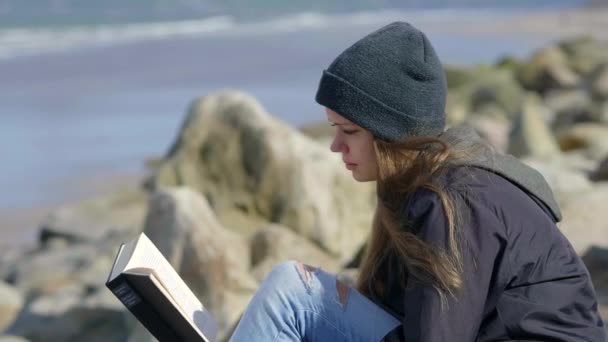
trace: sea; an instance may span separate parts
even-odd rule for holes
[[[445,64],[461,65],[490,64],[505,56],[524,58],[551,41],[552,37],[520,34],[491,34],[465,32],[457,28],[471,23],[488,24],[535,11],[529,8],[442,8],[380,9],[334,13],[304,11],[276,15],[257,20],[253,18],[242,19],[225,13],[205,17],[174,20],[159,19],[117,23],[48,25],[0,25],[0,209],[2,213],[36,207],[50,206],[93,195],[92,188],[85,185],[91,180],[99,184],[116,176],[144,173],[146,160],[163,157],[176,137],[189,105],[194,99],[227,89],[249,92],[274,116],[296,127],[325,120],[323,109],[314,102],[315,91],[322,71],[340,52],[367,33],[395,20],[408,21],[425,31]]]

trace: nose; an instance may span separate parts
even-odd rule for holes
[[[348,152],[348,148],[346,144],[337,136],[335,136],[330,147],[330,150],[333,152],[340,152],[344,153]]]

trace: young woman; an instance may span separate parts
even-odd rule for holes
[[[331,150],[341,154],[346,167],[357,181],[377,181],[378,202],[370,237],[361,265],[356,288],[350,288],[323,270],[294,261],[276,266],[261,285],[244,314],[232,337],[234,341],[452,341],[538,340],[565,341],[606,341],[606,330],[597,309],[598,304],[588,271],[569,243],[556,226],[562,216],[551,191],[541,175],[512,157],[496,153],[469,130],[459,128],[445,129],[446,82],[440,61],[425,35],[407,23],[396,22],[379,29],[360,40],[337,57],[322,75],[316,99],[326,110],[328,119],[336,128]]]

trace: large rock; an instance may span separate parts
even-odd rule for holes
[[[58,292],[51,295],[41,295],[32,300],[19,316],[17,320],[8,332],[14,335],[23,336],[33,341],[117,341],[124,340],[128,333],[129,328],[126,322],[124,306],[105,289],[92,290],[74,283],[71,287],[65,287]]]
[[[494,70],[483,73],[471,86],[471,93],[470,98],[471,110],[474,112],[480,112],[483,107],[489,105],[496,105],[503,109],[510,119],[520,108],[524,96],[524,92],[511,71],[505,70]]]
[[[608,100],[601,102],[594,102],[592,105],[592,116],[594,121],[601,124],[608,125]]]
[[[608,155],[608,125],[588,123],[582,123],[573,126],[558,135],[557,137],[561,150],[568,151],[578,150],[583,151],[591,158],[597,160],[601,160],[604,156]]]
[[[608,247],[608,212],[606,209],[606,203],[608,203],[608,184],[601,184],[591,190],[569,196],[562,204],[563,221],[559,225],[560,229],[568,238],[577,252],[582,255],[590,246],[594,245],[602,247]]]
[[[89,242],[98,243],[109,235],[119,231],[129,236],[141,229],[145,212],[146,197],[144,191],[134,190],[129,190],[63,206],[50,213],[40,225],[39,239],[43,245],[50,241],[60,240],[68,243]]]
[[[0,335],[0,342],[28,342],[30,341],[22,337],[9,335]]]
[[[597,291],[608,294],[608,247],[591,246],[586,252],[582,258],[592,277],[594,286]]]
[[[16,265],[14,272],[8,276],[9,280],[25,293],[32,291],[36,294],[46,294],[51,295],[61,290],[66,287],[70,287],[73,283],[78,282],[81,272],[88,269],[96,261],[99,256],[99,249],[92,245],[80,244],[67,249],[49,250],[40,250],[25,258]],[[109,273],[109,268],[99,275],[100,280]]]
[[[447,85],[449,89],[456,88],[462,86],[471,82],[475,80],[478,73],[473,69],[455,65],[447,65],[447,64],[443,66],[446,77]]]
[[[32,253],[29,250],[21,247],[16,247],[12,248],[8,248],[0,249],[0,281],[9,281],[11,277],[13,277],[16,271],[16,269],[19,263],[23,258],[27,258],[29,253]]]
[[[550,160],[543,160],[527,158],[522,160],[528,165],[540,172],[550,186],[559,203],[565,202],[574,194],[587,192],[593,189],[592,184],[584,172],[579,171],[573,168],[569,167],[565,158],[557,158]]]
[[[608,100],[608,59],[607,61],[597,66],[595,70],[591,74],[590,81],[590,88],[591,94],[596,100],[603,101]]]
[[[22,309],[24,302],[22,295],[17,289],[10,285],[0,281],[0,332],[5,331],[14,321],[19,313]]]
[[[519,115],[513,125],[510,135],[510,142],[508,152],[518,157],[531,156],[541,158],[552,158],[559,154],[560,150],[546,122],[547,118],[551,115],[549,110],[533,93],[526,97]]]
[[[509,136],[510,124],[506,119],[500,118],[496,118],[486,115],[473,114],[468,117],[464,124],[471,127],[483,138],[498,151],[502,152],[506,152],[509,144]]]
[[[570,68],[579,74],[586,76],[591,74],[598,64],[608,61],[608,43],[594,39],[591,35],[587,35],[565,40],[559,43],[558,46],[566,53],[568,64]]]
[[[279,225],[271,225],[259,231],[252,237],[251,244],[251,259],[254,269],[252,272],[258,281],[262,281],[273,267],[282,262],[290,260],[298,260],[306,264],[322,268],[327,271],[334,273],[338,271],[340,267],[339,262],[317,246],[305,238],[298,235],[287,228]]]
[[[592,246],[585,254],[583,257],[583,261],[589,270],[599,301],[599,308],[600,313],[603,318],[605,323],[608,323],[608,248],[603,247]]]
[[[598,166],[591,174],[591,179],[594,181],[608,181],[608,155],[604,160],[600,162]]]
[[[303,134],[317,141],[325,142],[330,139],[332,139],[335,132],[335,128],[331,126],[329,122],[326,121],[322,122],[318,122],[310,124],[304,126],[299,129]]]
[[[206,200],[197,192],[186,187],[162,189],[150,196],[149,208],[144,231],[173,266],[203,304],[217,320],[219,337],[226,332],[243,311],[259,284],[248,274],[250,263],[249,248],[244,238],[233,232],[222,227]]]
[[[532,57],[528,62],[523,64],[516,72],[517,78],[523,87],[529,90],[544,93],[552,89],[574,88],[580,84],[580,77],[573,71],[569,68],[567,57],[559,47],[553,46],[538,51]]]
[[[153,188],[182,185],[195,189],[206,197],[220,220],[227,228],[234,229],[248,235],[271,222],[281,224],[310,239],[326,250],[340,258],[348,258],[365,239],[370,226],[376,197],[372,183],[358,184],[344,168],[338,155],[285,124],[271,117],[254,98],[239,92],[225,92],[197,100],[192,105],[179,135],[151,184]]]
[[[470,95],[468,89],[464,89],[463,87],[448,91],[446,106],[446,121],[447,125],[452,126],[456,126],[462,124],[467,118],[471,112],[469,100]]]
[[[502,109],[501,115],[505,118],[510,118],[517,112],[520,107],[524,92],[510,71],[484,68],[476,68],[470,70],[471,77],[466,82],[460,83],[458,87],[450,89],[448,96],[447,110],[449,123],[453,125],[461,123],[468,113],[474,112],[479,114],[486,111],[484,108],[488,106],[495,107]]]
[[[594,121],[596,115],[594,105],[588,93],[582,90],[555,90],[546,94],[544,99],[547,106],[555,115],[551,124],[553,131],[559,131],[569,127],[574,124],[582,122],[587,122]]]

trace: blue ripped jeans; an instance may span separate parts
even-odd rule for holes
[[[235,342],[248,341],[360,341],[381,341],[386,334],[402,323],[354,289],[337,280],[336,276],[319,269],[294,261],[289,261],[276,266],[265,279],[250,302],[230,340]]]

